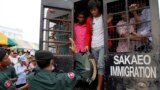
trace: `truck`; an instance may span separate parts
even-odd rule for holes
[[[104,55],[105,64],[106,70],[105,68],[105,73],[104,90],[160,90],[160,71],[159,67],[160,61],[160,25],[159,4],[159,0],[99,0],[101,3],[101,9],[103,14],[104,28],[105,56]],[[89,17],[88,2],[90,0],[41,0],[41,7],[40,30],[40,37],[39,41],[40,45],[40,50],[47,50],[52,52],[58,59],[55,66],[60,71],[64,72],[68,72],[73,70],[74,66],[73,54],[69,49],[70,44],[69,39],[70,37],[74,38],[73,27],[75,20],[76,11],[84,10]],[[134,29],[134,33],[139,33],[138,28],[143,27],[141,26],[146,25],[145,29],[148,29],[149,35],[140,40],[134,37],[130,34],[124,37],[118,30],[122,28],[127,28],[124,30],[130,30],[131,25]],[[140,17],[143,22],[136,22],[133,12],[136,12]],[[118,24],[122,19],[122,14],[126,16],[126,22],[123,24]],[[142,6],[135,10],[130,8],[130,6],[138,5]],[[112,17],[111,26],[107,21],[111,16]],[[112,45],[109,49],[108,42],[106,41],[111,41]],[[125,48],[121,45],[124,40],[126,44]],[[130,23],[131,19],[133,19],[135,23]],[[88,83],[88,86],[93,87],[91,82],[90,86]],[[126,52],[125,49],[127,47],[129,48]],[[120,51],[118,48],[120,45]],[[95,90],[92,87],[91,90]],[[142,45],[139,47],[137,46]],[[141,16],[144,15],[144,17]]]

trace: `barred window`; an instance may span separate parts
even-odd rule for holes
[[[70,50],[69,49],[69,37],[71,37],[71,10],[68,10],[55,8],[48,7],[50,8],[45,8],[44,10],[43,27],[43,48],[44,50],[48,50],[55,54],[56,55],[66,55],[71,54]]]
[[[107,20],[108,38],[108,51],[111,52],[149,52],[152,50],[152,46],[151,21],[151,13],[149,5],[149,0],[115,0],[117,1],[109,2],[107,4]]]

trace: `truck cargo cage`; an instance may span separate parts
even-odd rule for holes
[[[69,49],[70,44],[69,39],[71,36],[72,38],[73,24],[73,1],[69,0],[42,0],[41,4],[41,8],[40,33],[40,50],[46,50],[51,51],[56,57],[57,55],[58,61],[55,61],[56,65],[57,65],[57,69],[58,69],[61,71],[71,71],[73,67],[73,56],[70,50]]]
[[[44,11],[45,12],[43,20],[44,21],[43,24],[44,22],[43,31],[42,29],[44,36],[43,34],[44,38],[43,36],[43,42],[42,40],[44,47],[43,45],[43,49],[51,51],[56,55],[64,55],[71,54],[69,50],[69,37],[72,37],[72,32],[71,34],[72,28],[71,21],[72,19],[71,14],[71,10],[66,10],[60,9],[53,7],[48,7],[50,8],[45,8]]]

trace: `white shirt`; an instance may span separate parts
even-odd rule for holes
[[[14,65],[18,63],[18,57],[15,58],[11,56],[9,56],[9,58],[12,64],[13,62]]]
[[[18,63],[14,66],[17,76],[18,76],[17,82],[16,80],[16,85],[25,84],[26,82],[26,74],[28,74],[24,71],[28,68],[24,65],[23,66]]]
[[[93,17],[92,30],[92,36],[91,47],[94,48],[99,47],[104,45],[104,31],[103,20],[102,15],[98,17]]]

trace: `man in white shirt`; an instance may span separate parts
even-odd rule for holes
[[[11,62],[11,63],[13,66],[18,63],[18,54],[16,50],[13,50],[10,55],[9,58]]]
[[[27,71],[27,66],[25,66],[24,61],[25,63],[25,58],[22,56],[21,55],[18,59],[18,63],[14,65],[15,71],[16,69],[16,73],[18,77],[18,78],[16,82],[16,87],[19,88],[25,85],[26,83],[26,77],[28,70]]]
[[[100,9],[101,3],[97,0],[90,0],[88,3],[88,7],[90,11],[91,15],[91,16],[87,18],[87,28],[86,41],[87,41],[89,41],[90,44],[91,42],[91,45],[88,44],[88,42],[87,42],[86,50],[90,49],[89,48],[89,46],[91,47],[91,51],[94,57],[97,61],[98,78],[98,81],[97,90],[102,90],[103,87],[102,86],[104,79],[105,68],[104,55],[104,28],[103,17]],[[87,39],[88,38],[90,39]]]

